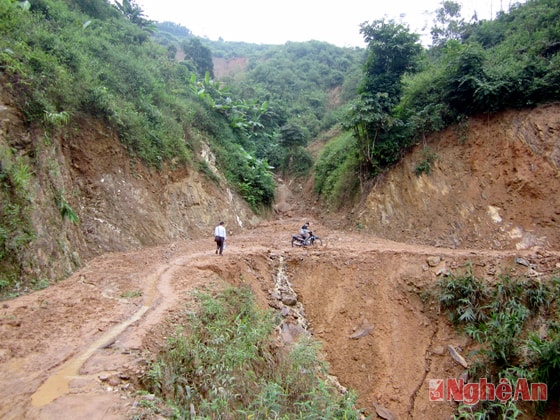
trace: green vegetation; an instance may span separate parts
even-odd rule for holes
[[[136,290],[132,291],[126,291],[122,293],[121,293],[120,297],[123,298],[134,298],[141,297],[143,294],[141,290]]]
[[[161,46],[151,41],[150,37],[155,28],[134,1],[123,1],[114,7],[102,0],[94,2],[43,0],[34,1],[24,8],[13,0],[0,0],[1,33],[0,50],[0,64],[5,87],[12,91],[28,125],[71,125],[74,117],[85,114],[100,119],[117,128],[120,138],[133,156],[156,168],[171,164],[190,165],[197,146],[195,138],[225,145],[217,157],[232,185],[238,188],[255,208],[270,205],[273,197],[272,173],[266,182],[251,184],[258,176],[241,177],[241,171],[258,166],[248,162],[246,155],[254,155],[254,147],[241,127],[247,111],[236,109],[225,112],[224,102],[228,99],[239,105],[243,100],[222,96],[223,102],[207,100],[220,89],[200,92],[199,87],[208,88],[210,84],[204,73],[212,74],[210,51],[197,39],[191,39],[184,47],[191,55],[188,61],[178,62]],[[229,154],[229,149],[240,145],[246,153]]]
[[[273,173],[306,177],[312,169],[321,186],[315,189],[332,208],[340,207],[356,196],[366,181],[397,162],[405,151],[430,133],[452,124],[465,124],[469,116],[514,107],[524,107],[559,99],[560,13],[553,0],[536,0],[513,6],[509,13],[500,12],[494,21],[460,20],[460,6],[452,1],[443,2],[432,28],[433,44],[429,49],[420,45],[419,36],[395,21],[375,20],[360,27],[368,48],[340,48],[323,42],[287,43],[281,46],[211,41],[195,37],[189,29],[170,22],[158,23],[149,20],[134,0],[117,1],[114,6],[105,0],[38,0],[31,2],[0,0],[0,68],[4,87],[12,93],[28,124],[70,130],[76,117],[84,114],[103,120],[116,129],[132,156],[154,167],[191,165],[216,181],[202,162],[195,162],[201,141],[211,144],[218,166],[231,184],[256,211],[268,208],[274,199]],[[354,135],[343,152],[323,154],[317,166],[305,148],[319,133],[340,124]],[[238,70],[215,79],[212,58],[245,62]],[[415,170],[429,175],[434,156],[429,155]],[[325,167],[332,169],[326,181]]]
[[[437,155],[433,152],[427,147],[424,147],[423,153],[425,158],[420,162],[419,162],[415,168],[415,175],[419,176],[424,173],[428,175],[431,173],[432,165],[437,159]]]
[[[355,96],[360,77],[360,66],[363,59],[363,50],[352,48],[341,48],[323,42],[313,41],[301,43],[289,42],[283,46],[269,45],[258,45],[242,43],[204,40],[204,44],[212,51],[212,55],[218,59],[247,62],[234,72],[220,77],[220,85],[226,84],[228,89],[225,97],[231,101],[235,97],[244,99],[237,106],[252,106],[257,113],[251,110],[246,132],[252,146],[245,146],[259,159],[267,161],[276,172],[284,175],[307,176],[313,165],[312,158],[303,147],[321,132],[340,123],[344,108]],[[185,44],[193,37],[190,31],[182,31],[176,25],[165,22],[158,26],[160,31],[156,36],[157,41],[173,51],[182,50],[188,60],[194,56],[184,48]],[[294,138],[301,140],[297,145],[291,144]],[[266,109],[260,108],[255,104],[267,104]]]
[[[558,322],[560,314],[560,277],[555,277],[545,280],[534,278],[514,278],[505,275],[500,277],[495,283],[490,284],[473,276],[471,266],[463,275],[452,274],[438,282],[437,297],[441,307],[455,325],[480,344],[480,349],[470,355],[470,377],[475,379],[486,378],[495,385],[504,377],[514,384],[518,379],[524,378],[533,383],[546,383],[548,387],[548,402],[557,401],[560,397],[560,326]],[[482,401],[474,407],[460,406],[457,418],[517,418],[522,412],[512,399],[506,405],[496,401]],[[539,402],[533,409],[541,415],[545,407],[545,402]]]
[[[511,108],[521,108],[558,100],[560,96],[560,10],[555,0],[534,0],[521,4],[513,5],[508,13],[502,12],[492,21],[465,21],[459,18],[461,6],[453,1],[445,1],[437,12],[432,32],[433,44],[430,48],[421,48],[418,35],[410,33],[408,28],[393,21],[380,20],[363,24],[361,30],[367,44],[366,59],[357,98],[341,121],[343,126],[354,133],[355,143],[348,150],[348,156],[358,155],[359,171],[361,184],[390,167],[413,145],[425,140],[427,134],[455,124],[465,125],[469,117],[479,114],[492,113]],[[427,159],[417,170],[421,173],[429,173],[430,163]],[[339,168],[346,161],[336,158],[330,166]],[[331,191],[326,190],[320,192],[325,199],[332,201]],[[340,169],[339,177],[351,175]],[[354,172],[355,168],[351,166],[346,170]]]
[[[407,132],[405,121],[393,112],[401,97],[403,88],[402,77],[416,70],[419,56],[422,51],[418,35],[410,33],[406,27],[391,21],[378,20],[370,24],[362,24],[361,31],[368,46],[368,56],[364,69],[364,76],[359,91],[360,96],[351,109],[348,115],[348,120],[343,123],[354,131],[360,158],[360,178],[364,180],[377,173],[379,169],[395,163],[402,148],[408,146],[411,133]]]
[[[273,343],[273,331],[276,323],[272,311],[262,311],[256,307],[252,293],[248,287],[233,288],[229,287],[215,296],[201,293],[197,295],[200,308],[196,313],[190,313],[182,325],[170,339],[160,355],[151,364],[145,378],[146,388],[179,419],[214,418],[343,419],[359,419],[360,412],[353,408],[355,397],[352,392],[342,395],[326,378],[326,364],[321,358],[318,343],[303,337],[292,348],[276,349]],[[162,407],[152,403],[151,410],[158,412]]]
[[[328,143],[319,156],[315,165],[314,172],[314,192],[326,197],[325,202],[330,209],[337,209],[346,204],[352,203],[356,195],[359,180],[358,176],[359,170],[359,162],[357,153],[348,153],[353,150],[354,140],[350,132],[343,132]]]
[[[29,185],[32,174],[29,167],[22,158],[14,156],[11,150],[5,147],[0,142],[0,254],[0,296],[9,293],[10,289],[18,285],[19,277],[22,269],[20,256],[28,244],[33,240],[35,236],[30,217],[30,209],[32,201],[32,193]]]
[[[56,199],[56,203],[59,210],[62,218],[66,219],[75,224],[79,224],[79,218],[61,193]]]

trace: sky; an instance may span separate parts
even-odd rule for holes
[[[323,41],[342,47],[366,47],[365,43],[359,31],[360,24],[366,21],[370,23],[381,18],[391,19],[408,25],[412,32],[428,34],[433,21],[433,12],[441,6],[441,0],[289,0],[271,2],[263,0],[215,0],[210,2],[185,0],[135,0],[148,19],[160,22],[167,21],[177,23],[189,29],[194,35],[207,38],[211,40],[238,41],[257,44],[283,44],[289,41],[302,42],[312,40]],[[475,10],[480,21],[493,18],[498,10],[506,10],[512,0],[455,0],[462,5],[462,17],[469,21]]]

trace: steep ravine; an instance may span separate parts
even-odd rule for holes
[[[308,331],[322,343],[332,370],[343,386],[358,390],[360,405],[373,414],[376,404],[399,418],[448,418],[455,408],[451,404],[429,402],[427,380],[460,376],[465,371],[446,351],[450,344],[467,351],[472,343],[455,332],[435,306],[427,306],[421,296],[447,270],[460,270],[472,264],[476,275],[491,281],[502,273],[526,275],[527,267],[515,263],[517,256],[527,259],[543,275],[560,270],[558,223],[558,185],[559,105],[552,105],[538,109],[471,119],[464,131],[450,129],[432,136],[426,144],[437,156],[431,174],[416,176],[413,169],[422,158],[421,144],[394,169],[378,178],[362,201],[343,213],[323,213],[317,201],[312,216],[299,195],[303,190],[286,183],[280,186],[275,216],[266,222],[253,216],[238,198],[194,173],[150,170],[130,161],[114,135],[96,122],[84,122],[81,130],[61,148],[55,144],[44,151],[61,168],[59,181],[45,177],[36,181],[38,209],[52,198],[40,188],[60,182],[81,219],[81,225],[61,224],[54,210],[44,219],[41,241],[34,244],[36,268],[57,280],[64,272],[53,260],[62,257],[54,244],[64,244],[64,259],[76,252],[75,273],[45,289],[3,303],[0,314],[0,400],[0,417],[40,419],[63,418],[129,419],[139,401],[135,391],[135,376],[142,374],[145,351],[160,349],[177,316],[190,302],[192,289],[210,288],[222,282],[250,284],[262,306],[276,300],[274,278],[280,259],[299,303],[303,306]],[[77,376],[69,377],[68,392],[43,405],[33,404],[33,395],[70,361],[88,354]],[[291,248],[289,239],[305,219],[311,219],[313,230],[324,239],[325,246],[316,250]],[[210,229],[217,218],[225,218],[230,236],[224,258],[214,255]],[[109,342],[95,347],[100,338],[138,313],[145,305],[148,309]],[[16,131],[16,122],[2,126]]]

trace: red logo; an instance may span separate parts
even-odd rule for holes
[[[477,382],[465,383],[464,379],[448,378],[447,380],[439,379],[429,379],[429,401],[439,402],[448,401],[452,401],[463,402],[469,405],[474,405],[481,401],[499,401],[503,403],[509,400],[518,401],[546,401],[548,396],[548,391],[546,383],[529,383],[526,378],[521,378],[512,384],[508,379],[504,378],[500,379],[499,383],[495,384],[488,382],[486,378],[482,378]]]
[[[429,379],[429,401],[440,402],[444,401],[445,392],[444,381],[443,379]]]

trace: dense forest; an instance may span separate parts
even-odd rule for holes
[[[307,174],[312,168],[315,190],[328,206],[336,208],[359,196],[367,182],[399,160],[410,146],[422,142],[428,134],[452,125],[465,128],[471,115],[494,113],[506,109],[530,107],[559,99],[560,94],[559,71],[560,30],[557,4],[553,1],[532,1],[512,5],[507,12],[501,10],[493,20],[463,19],[460,2],[444,1],[434,15],[430,47],[422,46],[419,34],[411,33],[406,25],[382,19],[362,24],[361,32],[367,45],[366,49],[343,49],[315,41],[274,46],[201,40],[179,25],[168,23],[160,24],[156,39],[174,53],[180,48],[195,70],[200,59],[196,45],[208,48],[213,57],[227,60],[244,59],[247,65],[222,79],[238,97],[251,101],[266,101],[270,106],[264,130],[254,135],[256,155],[278,170],[297,176]],[[333,127],[339,131],[315,163],[305,150],[307,143]],[[424,161],[417,166],[417,173],[429,172],[435,156],[427,147]]]

